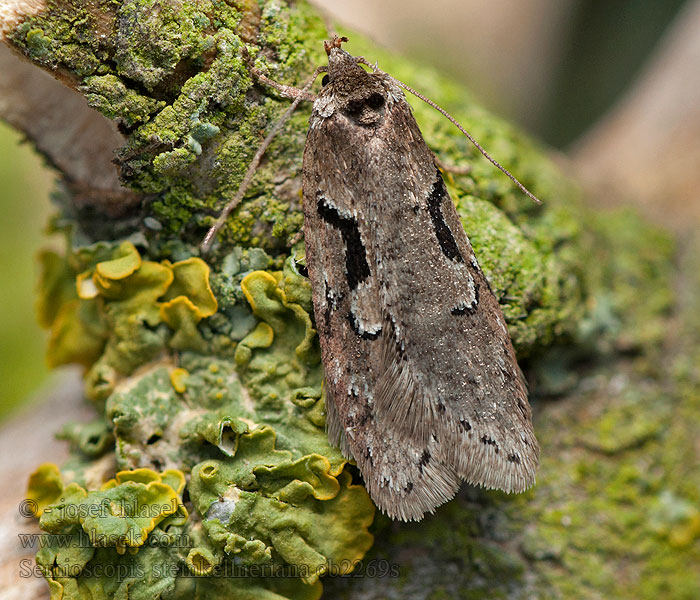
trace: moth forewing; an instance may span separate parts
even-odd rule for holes
[[[375,503],[391,517],[415,521],[453,496],[462,481],[519,492],[533,484],[539,451],[532,427],[527,393],[499,305],[480,269],[444,183],[401,90],[387,74],[366,71],[338,45],[329,47],[328,81],[315,100],[303,161],[303,185],[307,266],[312,284],[314,309],[325,371],[328,429],[331,441],[339,442],[344,453],[355,459]]]

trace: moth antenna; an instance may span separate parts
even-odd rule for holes
[[[255,174],[263,155],[275,137],[300,103],[305,100],[309,100],[308,91],[319,73],[328,70],[323,66],[317,67],[311,77],[300,90],[287,86],[281,86],[299,92],[281,117],[274,125],[259,147],[252,159],[235,195],[224,208],[215,222],[208,231],[200,247],[201,254],[207,254],[211,247],[216,236],[225,223],[229,215],[240,203]]]
[[[301,240],[304,234],[303,229],[300,229],[300,230],[296,232],[292,238],[289,243],[289,246],[293,246]]]
[[[309,92],[303,88],[297,88],[279,83],[269,78],[258,69],[256,67],[250,66],[249,68],[251,73],[260,81],[266,85],[275,89],[280,92],[280,94],[288,98],[294,99],[301,98],[301,100],[314,102],[316,98],[315,94]],[[325,71],[327,67],[318,67]]]
[[[252,57],[250,55],[247,46],[242,46],[241,53],[248,66],[250,72],[260,81],[266,85],[280,92],[284,96],[288,98],[295,99],[301,95],[306,100],[313,102],[316,98],[314,94],[295,87],[282,84],[275,81],[269,78],[261,71],[254,66]]]
[[[433,151],[433,156],[436,163],[440,170],[451,173],[459,175],[465,175],[471,173],[471,165],[465,165],[461,166],[448,164],[443,161]]]
[[[535,196],[513,175],[486,151],[468,131],[462,127],[460,123],[445,110],[438,105],[433,101],[423,95],[402,82],[390,76],[389,77],[398,85],[426,103],[442,114],[460,130],[479,151],[485,158],[506,175],[520,190],[537,204],[543,203]]]

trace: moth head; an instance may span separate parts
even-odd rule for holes
[[[368,127],[374,127],[379,125],[383,122],[388,96],[387,90],[380,75],[368,72],[359,64],[355,58],[339,47],[328,47],[328,71],[322,80],[323,88],[318,97],[332,97],[335,110],[357,125]]]

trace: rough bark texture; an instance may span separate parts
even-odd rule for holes
[[[252,188],[228,225],[206,267],[196,248],[218,207],[233,193],[269,124],[287,105],[275,92],[253,83],[240,50],[247,43],[258,66],[279,81],[295,85],[322,61],[323,24],[306,4],[277,1],[197,2],[156,1],[90,2],[49,2],[25,15],[19,2],[1,30],[12,50],[53,74],[102,114],[92,126],[75,125],[89,110],[67,111],[68,95],[56,95],[54,107],[37,100],[27,78],[27,96],[1,88],[3,115],[28,134],[64,177],[53,227],[67,235],[66,255],[45,254],[39,317],[52,331],[48,357],[53,363],[78,362],[86,367],[85,392],[99,412],[95,422],[63,429],[72,444],[71,460],[59,471],[51,466],[35,472],[32,490],[55,502],[62,493],[77,504],[146,485],[181,499],[190,515],[165,514],[149,536],[190,535],[192,547],[164,546],[120,554],[114,545],[70,555],[54,548],[38,553],[55,598],[73,598],[89,589],[94,597],[164,598],[195,597],[316,598],[322,590],[315,578],[209,577],[214,565],[237,562],[326,568],[365,555],[372,512],[339,454],[325,443],[317,343],[311,321],[308,282],[299,274],[289,241],[300,227],[299,172],[308,109],[299,112],[269,152]],[[357,576],[323,579],[327,597],[368,598],[601,598],[697,597],[700,593],[697,564],[700,547],[700,451],[695,436],[700,420],[700,324],[698,314],[700,249],[692,242],[677,248],[669,236],[627,212],[593,212],[583,207],[575,187],[539,149],[507,125],[475,106],[461,88],[353,38],[351,49],[448,106],[488,149],[546,203],[535,208],[474,153],[437,114],[415,107],[425,138],[446,163],[472,162],[471,173],[448,181],[484,272],[501,303],[515,345],[530,381],[542,461],[537,488],[516,497],[469,488],[420,524],[398,524],[378,515],[372,528],[376,540]],[[175,565],[194,577],[102,579],[89,567],[97,564],[137,566]],[[42,517],[42,528],[78,533],[80,526],[62,514]],[[65,411],[47,403],[36,410],[35,418],[59,426]],[[18,578],[10,588],[25,597],[38,597],[36,578]],[[34,130],[23,101],[35,112],[67,115]],[[58,460],[38,432],[24,441],[46,451],[34,461]],[[91,126],[104,127],[118,148],[111,172],[107,145]],[[81,567],[75,577],[59,581],[54,570],[61,560]],[[115,470],[149,469],[96,489],[116,473],[103,471],[116,462]],[[67,139],[78,139],[70,159],[62,162]],[[185,498],[174,474],[174,468],[188,481]],[[22,467],[2,474],[17,480],[27,467]],[[18,557],[6,552],[4,574]],[[105,178],[91,179],[93,168]]]

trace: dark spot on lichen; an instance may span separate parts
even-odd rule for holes
[[[307,267],[303,264],[295,260],[294,264],[297,271],[301,276],[308,278],[308,271]]]

